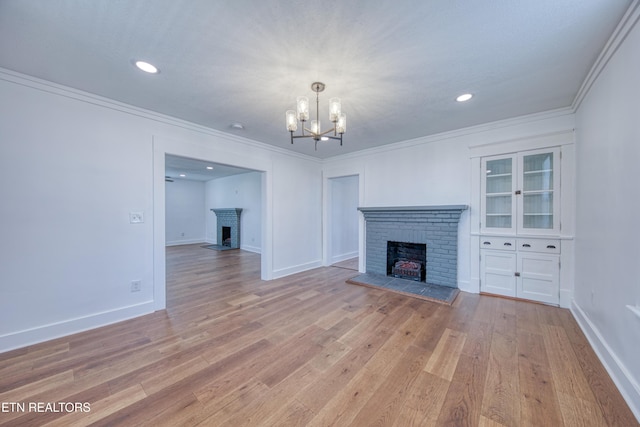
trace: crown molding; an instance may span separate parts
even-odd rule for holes
[[[243,144],[250,148],[254,148],[301,159],[321,164],[322,160],[314,157],[277,147],[258,141],[224,132],[170,116],[117,101],[101,96],[20,73],[0,67],[0,79],[9,82],[45,92],[68,98],[150,120],[219,138],[230,142]]]
[[[564,107],[562,108],[495,121],[458,129],[398,142],[340,155],[324,159],[327,162],[339,160],[346,160],[363,157],[367,155],[372,155],[394,151],[415,146],[457,138],[480,133],[492,131],[528,123],[560,117],[574,114],[572,107]]]
[[[640,17],[640,0],[633,0],[626,12],[593,65],[582,84],[573,101],[571,107],[574,112],[578,109],[586,96],[597,79],[638,21]]]

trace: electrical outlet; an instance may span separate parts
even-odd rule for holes
[[[129,214],[130,222],[131,224],[144,223],[144,217],[143,212],[130,212]]]
[[[141,291],[141,280],[134,280],[132,281],[131,282],[130,291],[133,292],[137,292]]]

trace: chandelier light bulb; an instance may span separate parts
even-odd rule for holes
[[[321,124],[319,120],[312,120],[311,123],[311,129],[310,127],[311,132],[317,135],[317,134],[321,133]]]
[[[341,112],[338,116],[338,118],[336,126],[336,131],[338,134],[342,134],[346,132],[346,114]]]
[[[298,119],[301,121],[307,121],[309,118],[309,102],[308,98],[304,96],[301,96],[297,98],[297,107]]]
[[[341,102],[339,98],[331,98],[329,101],[329,116],[330,120],[332,123],[336,123],[341,112]]]
[[[288,110],[285,114],[286,118],[286,124],[287,130],[291,132],[295,132],[297,129],[297,117],[296,112],[292,110]]]

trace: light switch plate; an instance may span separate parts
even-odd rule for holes
[[[129,213],[130,223],[132,224],[143,223],[144,221],[144,217],[143,212],[131,212]]]

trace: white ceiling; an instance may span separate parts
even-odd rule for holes
[[[214,179],[251,172],[255,172],[252,170],[229,166],[197,159],[188,158],[172,155],[165,155],[165,176],[175,181],[176,180],[208,181]]]
[[[16,71],[269,144],[322,158],[507,118],[570,106],[587,74],[632,0],[329,0],[321,1],[283,0],[0,0],[0,67]],[[312,140],[296,140],[292,147],[284,122],[284,111],[294,108],[296,95],[314,96],[310,86],[313,81],[323,81],[328,88],[321,94],[320,116],[326,129],[329,97],[340,96],[348,120],[343,148],[332,141],[321,144],[315,153]],[[144,59],[161,68],[158,75],[146,75],[132,66],[133,59]],[[468,103],[455,103],[455,96],[468,91],[476,96]],[[245,130],[230,129],[232,122],[243,122]]]

